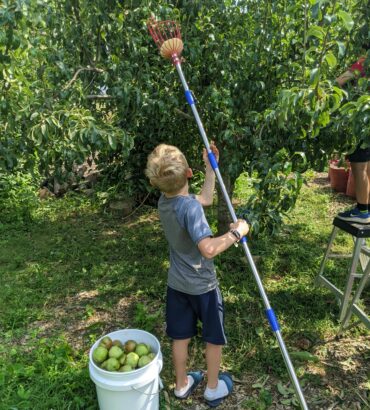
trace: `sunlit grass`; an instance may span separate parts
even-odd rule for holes
[[[64,199],[43,201],[34,212],[34,221],[22,228],[11,224],[2,229],[0,244],[0,274],[2,285],[0,289],[0,385],[3,391],[0,409],[97,409],[95,387],[89,378],[87,365],[89,348],[98,337],[113,330],[128,327],[147,329],[159,338],[164,356],[163,381],[169,394],[174,381],[170,355],[171,346],[164,330],[164,311],[168,249],[155,209],[145,207],[129,220],[123,221],[108,214],[93,200],[69,194]],[[335,213],[350,202],[345,198],[307,180],[296,207],[286,219],[286,223],[278,236],[253,239],[248,242],[269,299],[279,319],[283,336],[289,350],[302,350],[300,339],[307,339],[313,344],[336,335],[339,329],[337,319],[338,307],[332,294],[314,283],[331,229],[331,223]],[[273,395],[276,400],[291,400],[284,408],[292,408],[294,393],[286,393],[286,397],[277,391],[274,382],[288,383],[287,372],[278,346],[265,317],[263,304],[250,268],[240,248],[233,247],[216,259],[217,272],[225,302],[228,343],[224,350],[222,369],[231,371],[236,378],[251,380],[244,393],[246,397],[242,408],[265,409]],[[295,362],[300,379],[312,387],[315,396],[322,394],[322,400],[327,399],[327,392],[320,393],[320,379],[310,367],[310,363]],[[203,344],[199,338],[191,344],[190,368],[205,368]],[[237,183],[236,194],[242,202],[250,192],[250,185],[243,175]],[[346,274],[335,275],[335,271],[345,269],[343,262],[328,264],[328,273],[340,282]],[[338,241],[338,251],[348,251],[352,239],[346,235]],[[354,338],[366,334],[364,328],[359,327],[347,333]],[[182,409],[181,404],[170,397],[171,409]],[[214,227],[216,212],[211,209],[207,213]],[[200,392],[192,402],[203,403]],[[262,387],[256,382],[260,379],[267,381]],[[165,397],[162,393],[161,402],[164,410]],[[314,353],[325,355],[318,349]]]

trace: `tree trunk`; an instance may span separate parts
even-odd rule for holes
[[[218,209],[217,224],[218,235],[221,235],[225,233],[229,230],[229,225],[232,221],[230,213],[225,200],[224,199],[223,194],[219,186],[217,188],[218,205]],[[232,198],[236,180],[232,178],[228,175],[222,175],[224,184],[231,200]]]

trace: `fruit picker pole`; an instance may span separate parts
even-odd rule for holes
[[[224,198],[233,221],[237,222],[237,217],[222,178],[216,158],[212,151],[204,128],[196,107],[194,96],[190,90],[182,70],[180,57],[183,47],[180,30],[175,21],[157,21],[153,18],[148,21],[148,28],[152,37],[160,49],[160,53],[163,57],[171,60],[177,71],[185,92],[185,97],[192,110],[194,116],[207,152],[210,163],[215,173]],[[240,241],[250,266],[264,304],[266,316],[278,342],[282,354],[290,377],[293,384],[302,409],[308,410],[308,408],[283,339],[281,335],[279,323],[272,308],[271,307],[255,264],[247,244],[247,240],[244,236]]]

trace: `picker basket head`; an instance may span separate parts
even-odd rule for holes
[[[181,53],[183,49],[183,43],[181,39],[181,35],[179,27],[176,22],[169,20],[161,21],[157,21],[153,18],[148,20],[147,25],[150,33],[153,39],[159,48],[161,56],[168,59],[177,60]]]

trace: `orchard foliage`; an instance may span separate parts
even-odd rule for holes
[[[183,70],[197,100],[197,106],[209,138],[215,140],[221,150],[220,169],[231,196],[236,178],[244,171],[249,172],[255,182],[255,192],[247,205],[262,228],[280,223],[282,215],[294,205],[302,183],[301,172],[310,166],[322,167],[333,150],[347,149],[363,136],[368,137],[369,94],[365,79],[353,90],[341,90],[334,79],[358,58],[362,43],[369,42],[369,23],[370,7],[367,0],[288,0],[274,1],[238,0],[173,1],[65,0],[4,0],[0,6],[0,147],[0,171],[8,172],[18,168],[56,175],[64,174],[89,157],[96,158],[104,174],[107,186],[117,185],[131,195],[142,196],[148,188],[143,172],[147,154],[160,142],[174,144],[184,151],[195,168],[199,167],[201,140],[184,97],[181,84],[172,65],[162,59],[147,32],[146,21],[152,13],[159,19],[175,19],[180,23],[185,44]],[[219,219],[221,229],[226,223],[226,212],[220,200]]]

